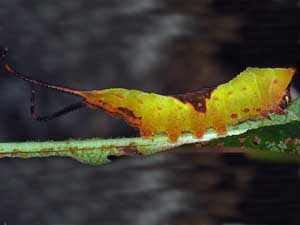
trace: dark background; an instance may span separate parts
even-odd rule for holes
[[[98,1],[70,0],[45,0],[41,1],[25,0],[1,0],[0,5],[0,45],[9,48],[9,61],[20,71],[37,79],[80,89],[100,89],[114,87],[121,87],[165,94],[173,94],[199,89],[203,87],[226,82],[248,66],[267,67],[284,67],[295,66],[299,53],[297,47],[300,28],[299,2],[276,0],[249,1],[191,0],[102,0]],[[87,166],[66,158],[30,159],[0,159],[1,180],[0,187],[0,223],[15,224],[174,224],[299,224],[297,214],[300,210],[299,187],[299,166],[281,163],[275,164],[250,160],[242,155],[221,155],[205,154],[184,150],[160,154],[154,156],[118,160],[108,165],[96,167]],[[62,140],[70,138],[113,137],[133,136],[139,134],[123,122],[97,110],[82,110],[46,123],[32,122],[29,112],[30,87],[23,82],[7,76],[1,68],[0,85],[0,138],[1,142],[35,140]],[[41,114],[48,114],[74,101],[73,97],[38,88],[38,109]]]

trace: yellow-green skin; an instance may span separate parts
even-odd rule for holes
[[[166,132],[172,142],[176,141],[182,132],[191,132],[197,137],[201,137],[208,128],[213,128],[220,134],[225,134],[227,125],[235,124],[250,119],[254,120],[260,118],[264,112],[276,112],[284,96],[294,74],[294,70],[281,68],[271,69],[248,68],[228,83],[219,85],[204,96],[200,94],[193,94],[193,101],[182,101],[183,94],[181,98],[174,96],[166,96],[134,90],[130,90],[118,88],[80,92],[80,94],[85,100],[88,105],[100,108],[127,121],[132,126],[140,129],[141,136],[146,137],[150,137],[155,133]]]

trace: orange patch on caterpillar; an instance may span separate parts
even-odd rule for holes
[[[143,104],[144,103],[141,99],[137,99],[137,101],[139,104]]]
[[[276,79],[275,78],[272,82],[273,84],[277,84],[279,81]]]
[[[234,113],[233,114],[232,113],[230,117],[233,119],[236,119],[238,116],[238,114]]]
[[[261,109],[260,108],[256,108],[255,111],[257,112],[261,112]]]

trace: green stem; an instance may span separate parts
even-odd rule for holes
[[[132,155],[143,154],[151,154],[173,148],[181,145],[210,141],[210,140],[222,137],[242,134],[249,130],[267,126],[283,124],[295,121],[299,121],[300,104],[299,100],[295,100],[285,111],[285,114],[281,115],[273,114],[270,119],[264,119],[256,121],[247,121],[235,126],[229,126],[226,135],[218,135],[213,129],[209,129],[202,138],[199,139],[194,137],[189,133],[182,134],[176,143],[169,142],[168,137],[163,134],[154,136],[150,139],[140,138],[142,137],[130,138],[108,139],[99,139],[75,140],[57,141],[35,142],[7,143],[0,143],[0,158],[5,157],[20,157],[24,158],[35,157],[62,156],[71,157],[85,163],[92,164],[100,164],[110,161],[106,158],[109,156]]]

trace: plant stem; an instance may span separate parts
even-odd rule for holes
[[[149,139],[139,137],[133,138],[103,139],[72,140],[60,141],[31,142],[9,143],[0,143],[0,158],[5,157],[20,157],[24,158],[35,157],[62,156],[71,157],[88,164],[101,164],[109,161],[106,157],[113,155],[113,156],[145,154],[151,154],[173,148],[182,145],[210,141],[210,140],[227,136],[238,135],[244,133],[249,130],[261,127],[288,123],[294,121],[299,121],[300,104],[299,100],[295,100],[285,111],[285,114],[281,115],[275,114],[271,115],[271,119],[265,119],[254,121],[247,121],[240,124],[228,127],[226,135],[219,135],[213,129],[209,129],[203,136],[202,138],[195,138],[192,134],[188,133],[182,134],[176,143],[170,142],[165,134],[156,135]]]

